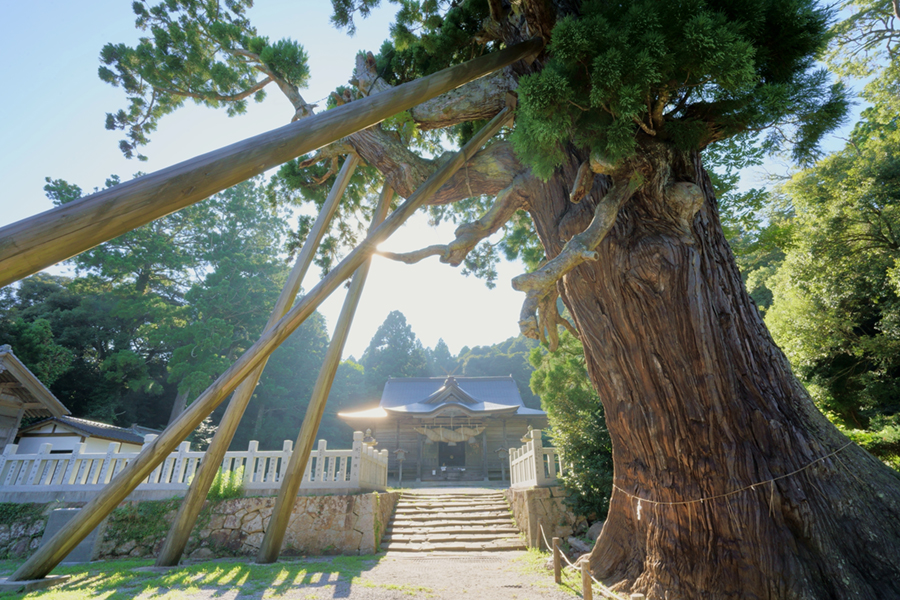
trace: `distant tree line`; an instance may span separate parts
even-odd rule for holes
[[[39,274],[0,290],[0,338],[75,415],[123,426],[164,427],[258,338],[290,269],[283,257],[299,240],[286,227],[283,211],[275,208],[261,179],[242,183],[202,203],[156,221],[71,259],[74,277]],[[537,343],[520,336],[493,346],[465,348],[455,357],[441,339],[432,350],[423,346],[399,310],[389,314],[358,361],[351,357],[340,365],[318,435],[335,444],[347,444],[352,430],[337,417],[337,412],[377,403],[388,377],[513,375],[528,405],[540,406],[528,386],[532,369],[526,357]],[[258,440],[262,448],[280,448],[284,439],[295,439],[329,341],[325,318],[316,312],[271,356],[232,446],[244,448],[249,440]],[[57,206],[82,197],[79,186],[48,178],[45,190]],[[192,440],[201,447],[210,440],[224,405],[196,431]],[[117,185],[119,179],[113,176],[105,185]]]

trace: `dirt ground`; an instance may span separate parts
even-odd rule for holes
[[[331,593],[322,594],[319,598],[347,598],[352,600],[428,598],[438,600],[456,600],[468,598],[482,600],[571,599],[574,593],[554,584],[552,571],[542,571],[525,552],[499,552],[476,555],[412,556],[390,552],[372,569],[360,574],[360,583],[353,585],[337,583]],[[301,593],[297,598],[305,598]]]

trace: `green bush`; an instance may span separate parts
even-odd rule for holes
[[[235,470],[226,472],[220,467],[209,490],[207,497],[211,502],[216,502],[243,497],[244,493],[243,479],[244,475],[244,468],[243,466]]]

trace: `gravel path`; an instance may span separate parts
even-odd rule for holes
[[[118,587],[116,591],[136,600],[322,600],[335,599],[358,600],[539,600],[571,600],[575,597],[574,590],[554,585],[552,571],[546,571],[540,566],[543,561],[523,551],[455,554],[418,554],[395,552],[358,563],[351,569],[342,568],[326,558],[305,558],[300,563],[284,562],[281,576],[245,579],[239,576],[215,576],[202,581],[189,576],[179,582],[146,581]],[[89,591],[77,584],[60,587],[75,595],[62,594],[60,599],[84,598]],[[232,570],[240,561],[222,561],[220,573]],[[152,571],[158,576],[165,573],[150,567],[136,569],[149,577]],[[204,564],[206,574],[217,572],[216,560]]]
[[[335,586],[334,593],[318,596],[322,598],[347,598],[352,600],[429,598],[436,600],[458,600],[462,598],[477,600],[571,599],[573,595],[554,584],[552,571],[536,571],[526,552],[498,552],[494,553],[449,555],[412,555],[390,552],[371,570],[361,573],[361,582],[354,585]]]

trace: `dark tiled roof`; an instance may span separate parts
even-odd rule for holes
[[[515,381],[511,376],[501,377],[451,377],[444,378],[401,378],[391,379],[386,382],[381,401],[380,407],[389,412],[411,414],[429,414],[449,405],[454,404],[467,414],[486,413],[502,413],[535,416],[545,416],[544,411],[529,409],[525,407]]]
[[[69,411],[46,387],[14,354],[9,345],[1,345],[0,350],[0,389],[7,399],[14,401],[24,408],[24,416],[28,418],[41,418],[55,416],[68,415]]]
[[[160,434],[158,430],[133,425],[129,428],[123,428],[99,422],[68,416],[60,416],[42,420],[20,430],[20,434],[51,422],[56,422],[71,428],[87,437],[96,437],[109,440],[134,444],[143,444],[144,436],[148,434]]]

